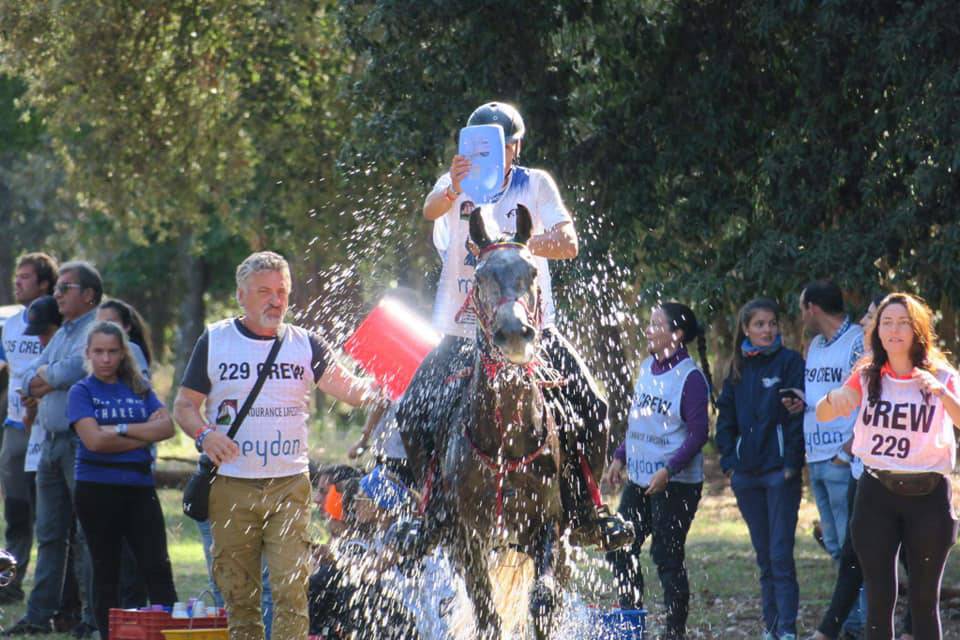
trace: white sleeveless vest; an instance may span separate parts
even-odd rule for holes
[[[262,478],[283,477],[305,473],[308,469],[308,429],[309,395],[314,386],[311,346],[307,330],[291,325],[284,325],[286,335],[271,372],[235,437],[241,453],[236,460],[219,467],[218,473],[223,476],[242,478]],[[207,422],[218,430],[226,434],[256,381],[259,368],[266,359],[273,344],[273,340],[258,340],[242,335],[230,318],[208,326],[208,360],[207,371],[212,387],[206,401]]]
[[[652,369],[654,359],[651,355],[641,364],[629,414],[626,447],[628,475],[631,481],[640,486],[648,486],[653,475],[661,468],[665,468],[670,459],[682,445],[687,435],[687,428],[680,415],[683,388],[690,374],[703,375],[691,358],[687,358],[665,373],[654,375]],[[671,478],[672,482],[698,483],[703,481],[703,452],[699,452],[688,465]]]
[[[831,459],[837,455],[843,444],[851,437],[855,416],[841,417],[829,422],[823,423],[816,421],[815,406],[829,391],[840,387],[852,372],[851,358],[855,342],[864,334],[858,325],[851,325],[841,337],[827,347],[822,345],[822,338],[818,337],[812,342],[807,355],[805,367],[805,392],[804,436],[807,462],[811,463]]]
[[[862,398],[854,429],[853,453],[861,459],[866,467],[881,470],[908,472],[937,472],[945,475],[951,473],[956,459],[956,440],[953,430],[953,423],[939,398],[929,396],[925,399],[917,382],[910,379],[898,379],[884,375],[881,379],[881,399],[873,405],[868,404],[868,390],[866,378],[861,374]],[[948,377],[956,373],[941,370],[936,376],[944,385]]]

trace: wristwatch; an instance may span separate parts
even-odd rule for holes
[[[128,423],[122,423],[114,426],[114,431],[117,435],[122,436],[126,436],[128,432]]]
[[[453,189],[452,185],[448,185],[445,191],[445,196],[450,202],[454,202],[459,196],[463,192],[458,192]]]

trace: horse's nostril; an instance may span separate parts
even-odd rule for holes
[[[493,335],[493,339],[495,344],[502,344],[506,341],[506,337],[502,329],[498,329]]]
[[[524,338],[532,340],[535,336],[535,330],[532,326],[526,325],[523,328],[522,333]]]

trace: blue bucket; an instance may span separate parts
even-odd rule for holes
[[[642,640],[644,636],[646,611],[642,609],[615,609],[598,614],[598,621],[601,632],[601,637],[611,640]]]

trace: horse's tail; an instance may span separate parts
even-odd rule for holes
[[[528,555],[512,550],[505,550],[496,554],[488,567],[493,595],[493,604],[501,619],[502,638],[524,637],[529,621],[529,595],[534,579],[534,563]],[[472,607],[468,605],[456,607],[449,626],[451,637],[457,640],[474,640],[479,637],[483,637],[482,630],[477,629]]]
[[[490,567],[490,575],[495,606],[502,619],[502,627],[505,637],[525,637],[524,631],[529,622],[530,593],[535,577],[534,564],[530,556],[512,549],[507,549],[497,553]]]

